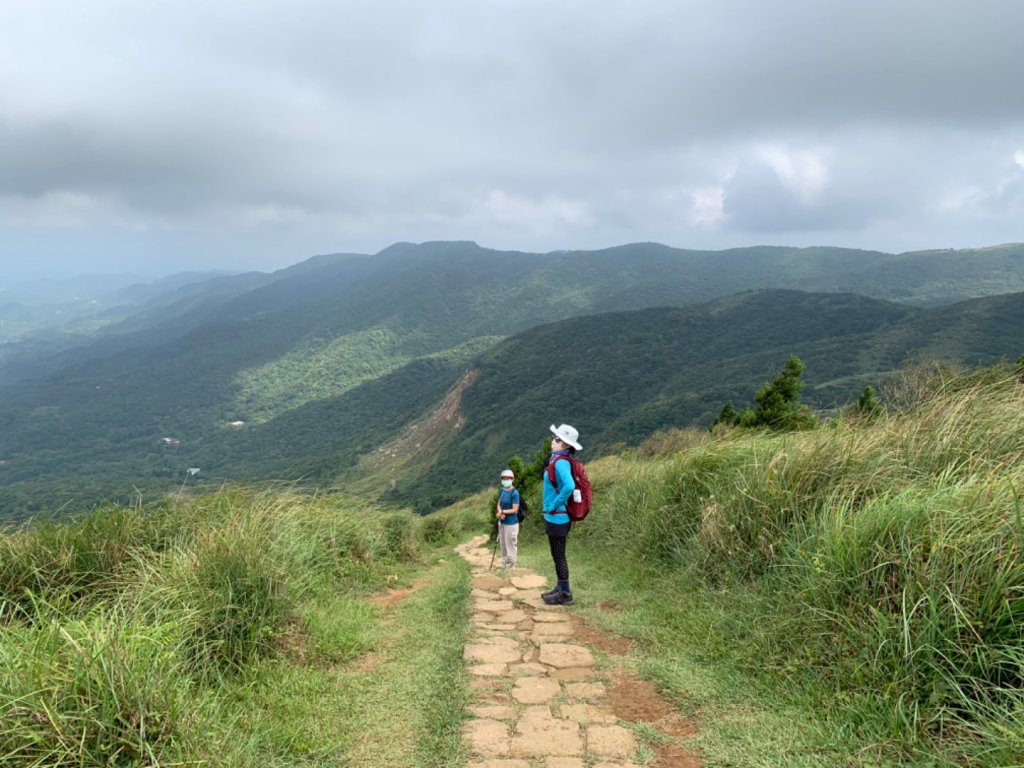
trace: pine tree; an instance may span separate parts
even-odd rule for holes
[[[741,415],[734,407],[732,401],[728,401],[714,421],[711,426],[712,430],[717,424],[723,424],[731,426],[735,426],[739,424]]]
[[[858,416],[867,419],[873,419],[879,416],[883,413],[884,409],[877,397],[875,391],[871,385],[867,385],[855,404],[854,412]]]
[[[764,384],[754,397],[757,407],[753,410],[746,410],[740,416],[740,425],[750,427],[766,427],[777,430],[797,430],[813,427],[818,420],[807,406],[801,403],[799,397],[804,384],[800,378],[806,367],[798,357],[791,355],[783,368],[770,383]]]

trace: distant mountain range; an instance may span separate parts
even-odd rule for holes
[[[72,499],[79,505],[113,493],[155,495],[187,480],[186,468],[201,468],[200,481],[295,479],[380,491],[424,509],[487,481],[511,453],[533,453],[550,422],[571,421],[586,435],[589,454],[636,442],[660,427],[708,423],[729,398],[739,406],[794,353],[807,362],[807,399],[823,408],[847,401],[914,353],[972,364],[1019,356],[1024,317],[1024,292],[1024,245],[894,255],[837,249],[750,248],[716,252],[685,251],[654,244],[543,254],[492,251],[464,241],[393,246],[375,255],[341,254],[318,257],[272,274],[218,275],[128,292],[139,302],[78,334],[67,328],[0,347],[0,510],[17,515]]]

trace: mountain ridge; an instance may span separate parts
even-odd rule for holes
[[[683,308],[718,300],[708,312],[727,313],[732,305],[751,309],[759,299],[741,296],[743,287],[793,289],[803,285],[883,285],[889,304],[871,306],[882,315],[946,306],[954,293],[977,292],[994,285],[986,270],[1011,275],[1000,287],[1024,286],[1024,246],[999,246],[978,254],[986,267],[970,281],[956,282],[942,265],[964,260],[962,252],[944,251],[934,271],[922,271],[920,253],[908,261],[877,252],[759,247],[716,252],[679,250],[658,244],[532,254],[485,249],[469,241],[396,244],[376,255],[327,253],[272,274],[250,273],[214,279],[181,295],[156,299],[134,317],[101,329],[72,348],[25,347],[0,351],[0,454],[10,455],[24,446],[41,451],[64,474],[76,461],[97,477],[129,456],[152,477],[177,477],[180,463],[241,472],[239,439],[252,437],[261,423],[280,442],[299,447],[311,413],[325,420],[337,403],[367,409],[370,417],[354,421],[351,443],[314,456],[319,438],[290,461],[254,462],[268,472],[294,474],[333,482],[331,467],[353,467],[365,451],[385,442],[431,409],[425,391],[438,402],[478,355],[500,341],[552,323],[658,307]],[[818,349],[808,346],[809,369],[829,372],[829,403],[840,402],[855,384],[888,370],[907,349],[907,338],[930,340],[920,348],[955,359],[985,359],[1012,352],[987,321],[986,298],[942,316],[944,334],[971,338],[960,342],[928,334],[930,319],[913,328],[904,323],[857,355],[835,348],[825,332]],[[783,315],[774,321],[771,303],[760,308],[761,326],[734,322],[714,343],[750,348],[743,363],[733,361],[735,384],[701,395],[682,410],[693,422],[704,422],[720,396],[738,397],[781,364],[782,347],[756,349],[772,338],[772,325],[808,324],[785,313],[797,311],[777,293]],[[613,421],[624,438],[666,422],[677,401],[663,397]],[[200,441],[174,458],[153,444],[164,437]],[[0,485],[25,481],[33,474],[10,463],[0,474]],[[366,392],[407,411],[383,419]],[[841,314],[847,338],[869,311]],[[898,280],[886,282],[871,259],[886,261]],[[1007,327],[1018,324],[1016,299],[1006,299]],[[428,384],[418,393],[405,370],[420,370]],[[707,378],[729,373],[711,361],[704,372]],[[242,433],[222,431],[233,421],[247,424]],[[909,300],[892,307],[892,294]],[[288,424],[296,425],[297,434],[285,436]],[[804,298],[805,308],[825,300]],[[693,323],[715,323],[713,314]],[[865,304],[849,297],[834,302]]]

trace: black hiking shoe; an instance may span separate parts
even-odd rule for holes
[[[542,599],[546,600],[552,597],[560,592],[560,590],[557,586],[549,591],[541,594]]]
[[[554,595],[543,595],[544,602],[549,605],[559,605],[570,606],[574,604],[572,593],[557,590]]]

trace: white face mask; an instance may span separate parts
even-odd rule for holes
[[[512,480],[504,479],[500,481],[503,487],[508,488],[512,486]]]

